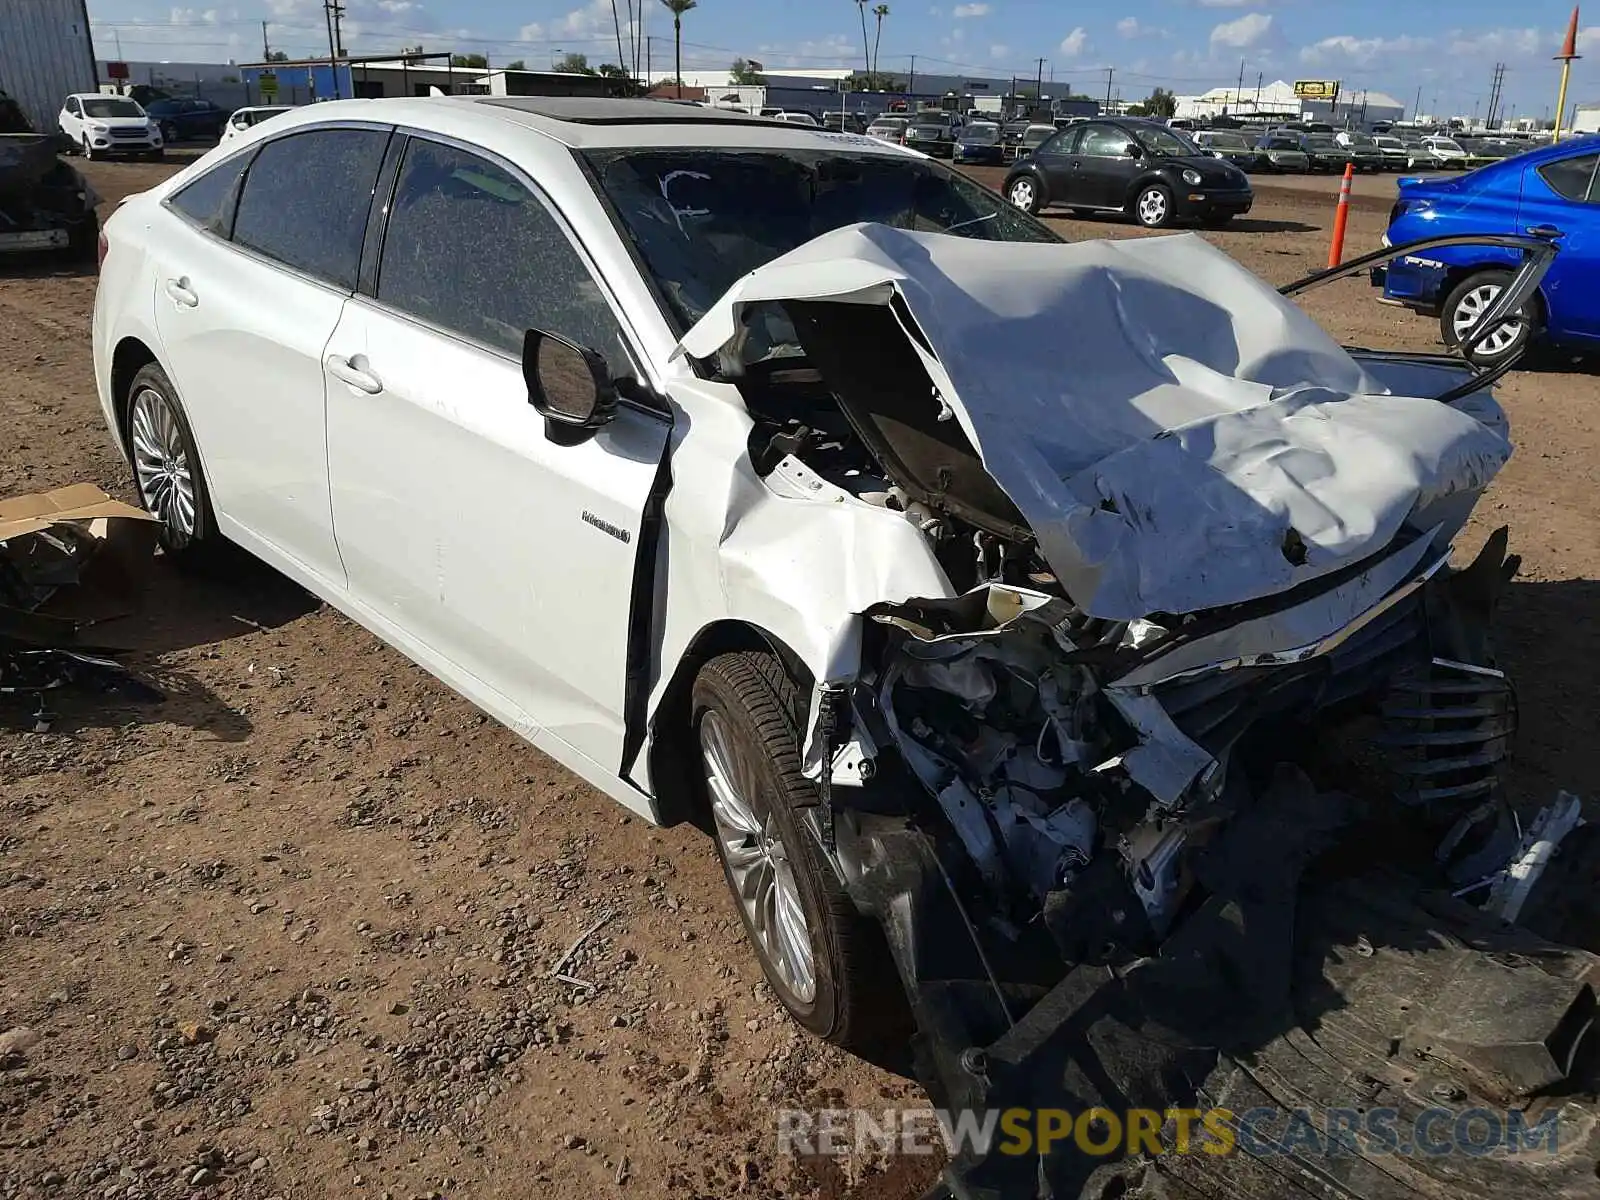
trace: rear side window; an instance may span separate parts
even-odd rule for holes
[[[359,129],[321,129],[282,137],[261,146],[247,172],[234,223],[233,241],[343,289],[354,290],[371,199],[390,134],[386,131]]]
[[[384,238],[377,291],[379,302],[512,355],[520,355],[528,328],[554,333],[602,354],[617,377],[633,374],[614,314],[587,267],[560,226],[538,197],[507,171],[480,156],[449,146],[414,138],[406,150]]]
[[[253,154],[246,153],[236,155],[206,172],[174,194],[168,202],[171,207],[196,225],[222,238],[229,236],[240,183]]]
[[[1572,201],[1597,200],[1593,187],[1596,166],[1600,159],[1600,155],[1589,154],[1545,164],[1538,169],[1541,177],[1559,195]]]

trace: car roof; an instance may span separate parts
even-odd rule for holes
[[[550,97],[450,96],[340,100],[299,107],[274,123],[274,130],[335,120],[361,120],[409,125],[471,140],[479,134],[503,133],[507,123],[541,135],[573,149],[676,147],[724,147],[835,150],[844,145],[863,153],[921,157],[914,152],[876,142],[861,135],[719,109],[642,99]]]

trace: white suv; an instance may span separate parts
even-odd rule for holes
[[[153,158],[161,157],[164,151],[163,140],[158,123],[147,115],[137,102],[128,97],[98,93],[68,94],[57,117],[60,130],[86,158],[123,154],[137,154]]]
[[[1237,942],[1223,897],[1293,915],[1300,838],[1341,836],[1353,863],[1385,840],[1342,825],[1295,765],[1396,687],[1382,745],[1407,745],[1432,688],[1458,705],[1448,747],[1461,769],[1416,780],[1436,816],[1479,820],[1505,741],[1511,698],[1469,614],[1451,620],[1450,541],[1510,450],[1501,411],[1459,364],[1343,351],[1299,308],[1197,236],[1073,244],[949,168],[893,145],[713,109],[641,100],[475,97],[342,101],[295,109],[241,134],[111,216],[93,324],[95,374],[105,415],[174,559],[215,555],[223,538],[264,559],[374,632],[601,790],[651,821],[704,820],[769,983],[799,1023],[842,1044],[892,1056],[912,1014],[925,1034],[924,1080],[975,1078],[987,1047],[1082,962],[1138,965],[1180,930]],[[1470,578],[1477,598],[1504,574],[1488,551]]]

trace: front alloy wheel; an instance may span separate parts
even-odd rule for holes
[[[1032,178],[1027,176],[1018,176],[1007,188],[1007,198],[1013,206],[1031,214],[1037,214],[1041,206],[1041,199],[1038,186]]]
[[[1150,185],[1140,192],[1135,203],[1135,215],[1138,223],[1147,228],[1162,228],[1171,223],[1173,203],[1170,191],[1162,185]]]
[[[816,971],[810,931],[789,854],[771,813],[758,816],[749,797],[756,789],[750,769],[733,746],[728,728],[716,711],[707,711],[701,719],[699,736],[714,825],[732,889],[764,960],[769,963],[788,991],[803,1004],[810,1004],[816,996]]]
[[[876,1061],[895,1056],[909,1034],[909,1009],[881,929],[857,910],[813,827],[818,799],[817,788],[801,771],[801,749],[809,706],[809,690],[798,685],[776,654],[741,650],[714,656],[702,666],[691,688],[689,732],[698,751],[714,843],[742,923],[769,985],[792,1017],[812,1033]]]

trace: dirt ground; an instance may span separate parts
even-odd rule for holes
[[[0,1197],[181,1197],[845,1196],[889,1200],[919,1196],[938,1169],[932,1160],[796,1162],[776,1153],[775,1108],[916,1103],[915,1086],[798,1034],[761,981],[709,845],[691,828],[651,829],[590,790],[357,627],[262,568],[206,583],[177,577],[153,563],[141,613],[119,632],[170,697],[158,706],[93,695],[61,695],[49,732],[34,732],[30,711],[0,706],[0,1031],[24,1025],[42,1037],[22,1054],[0,1049]],[[1522,729],[1512,783],[1519,802],[1540,804],[1560,786],[1595,795],[1600,774],[1594,680],[1600,655],[1600,389],[1589,365],[1556,359],[1515,375],[1502,389],[1519,446],[1461,547],[1469,554],[1489,529],[1507,523],[1525,565],[1504,606],[1502,650],[1520,685]],[[126,469],[109,444],[95,400],[88,341],[94,275],[0,263],[0,496],[91,480],[131,500]],[[1275,283],[1322,265],[1333,206],[1326,196],[1267,187],[1251,215],[1210,239]],[[1376,305],[1363,282],[1315,295],[1312,311],[1346,342],[1431,348],[1435,325]],[[92,163],[88,171],[109,203],[158,179],[170,166]],[[1351,251],[1377,245],[1383,214],[1359,205],[1351,218]],[[1141,236],[1113,221],[1058,221],[1067,237]],[[547,977],[568,946],[598,923],[566,965],[592,992]]]

